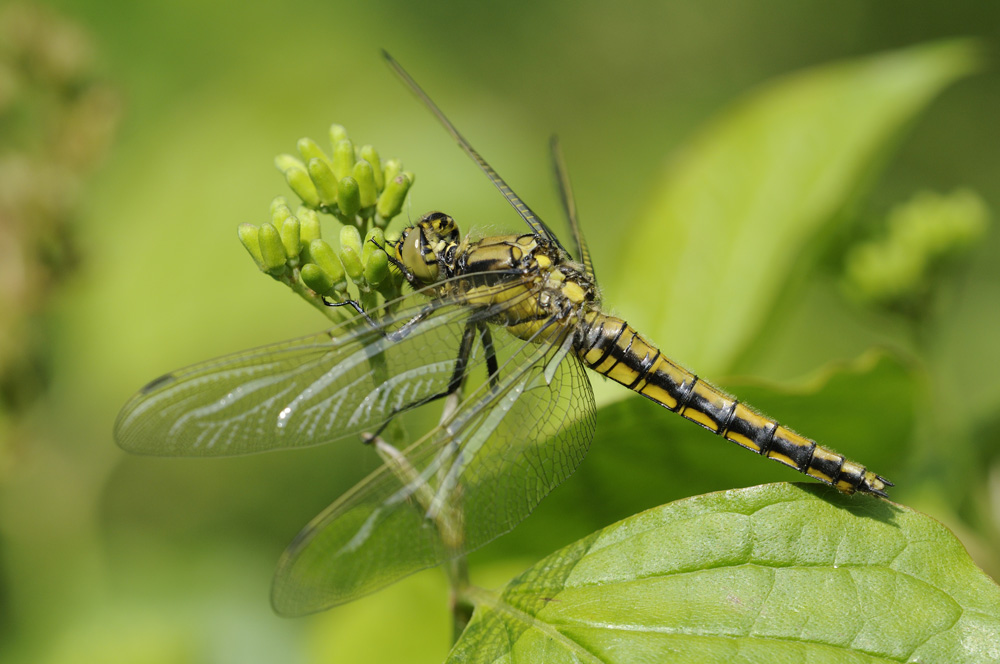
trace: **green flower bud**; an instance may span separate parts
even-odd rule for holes
[[[364,278],[370,284],[375,285],[379,284],[389,276],[389,264],[387,255],[385,252],[376,249],[364,264]]]
[[[332,124],[329,130],[330,142],[331,146],[335,146],[342,141],[348,139],[348,135],[346,130],[342,125],[336,124]]]
[[[313,210],[300,206],[296,213],[300,223],[300,239],[303,245],[308,246],[311,241],[321,238],[321,228],[318,214]]]
[[[326,295],[331,293],[334,289],[334,282],[331,276],[316,264],[309,263],[302,266],[300,273],[300,278],[305,285],[312,290],[321,295]]]
[[[304,167],[293,167],[285,171],[285,177],[290,187],[300,198],[307,205],[314,208],[319,207],[320,201],[318,193],[315,186],[310,178],[308,173]]]
[[[272,205],[271,210],[271,222],[276,228],[280,230],[287,219],[292,216],[292,212],[287,205],[278,205],[276,206]]]
[[[362,243],[360,234],[356,226],[350,225],[345,225],[340,229],[339,240],[341,249],[350,248],[356,253],[360,255],[362,251]]]
[[[309,161],[308,168],[310,178],[315,186],[320,200],[325,205],[333,205],[337,200],[337,181],[329,165],[325,160],[318,158],[314,158]]]
[[[385,244],[385,237],[382,229],[375,227],[367,232],[362,249],[361,256],[365,279],[370,285],[376,285],[382,282],[389,274],[388,265],[388,258],[384,250]]]
[[[344,268],[336,252],[328,243],[320,239],[311,241],[308,248],[312,260],[324,273],[330,277],[333,287],[342,290],[346,283]],[[312,289],[320,292],[317,288]]]
[[[307,163],[313,159],[319,159],[325,162],[329,165],[330,161],[328,157],[314,140],[305,136],[297,141],[297,148],[303,159]]]
[[[351,278],[357,282],[363,277],[363,265],[361,261],[362,246],[360,232],[352,225],[346,225],[341,229],[340,236],[340,241],[341,247],[340,258],[347,273]]]
[[[338,180],[351,175],[356,158],[353,144],[348,138],[340,141],[335,145],[332,162],[334,172]]]
[[[260,247],[259,236],[259,228],[253,224],[247,223],[239,224],[238,231],[238,235],[241,242],[250,254],[259,267],[263,268],[264,262]]]
[[[359,154],[360,158],[368,162],[372,168],[377,192],[381,192],[385,186],[385,179],[379,155],[372,145],[366,145],[361,147]]]
[[[269,272],[274,272],[278,271],[286,265],[286,253],[278,230],[270,223],[261,224],[258,234],[263,267]]]
[[[370,258],[373,253],[384,253],[380,247],[385,247],[385,237],[382,229],[375,227],[367,232],[362,246],[361,255],[363,264],[367,265]]]
[[[298,219],[292,216],[289,216],[279,230],[280,237],[286,254],[289,259],[294,259],[298,257],[302,249],[300,233],[300,223]]]
[[[359,190],[360,204],[361,208],[368,208],[374,206],[377,200],[376,182],[375,182],[373,166],[367,161],[363,159],[356,162],[353,168],[353,177],[357,182]]]
[[[397,159],[390,159],[385,162],[384,169],[384,181],[386,185],[402,172],[402,163]]]
[[[270,206],[270,211],[273,217],[275,209],[281,206],[290,207],[287,199],[283,196],[277,196],[272,199]]]
[[[407,193],[411,184],[411,181],[406,173],[401,173],[388,182],[385,190],[379,198],[376,207],[376,211],[383,219],[387,221],[398,215],[402,208]]]
[[[340,258],[347,274],[356,283],[363,281],[364,269],[359,254],[351,248],[343,248],[340,254]]]
[[[305,164],[293,155],[287,154],[280,154],[275,157],[274,162],[275,165],[280,172],[285,173],[288,169],[297,167],[301,168],[305,168]]]
[[[357,214],[361,207],[361,202],[358,182],[352,177],[348,176],[339,181],[337,195],[337,203],[342,214],[348,217],[352,217]]]

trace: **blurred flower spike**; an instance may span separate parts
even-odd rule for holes
[[[101,58],[89,34],[79,25],[46,7],[16,3],[0,3],[0,486],[18,462],[30,457],[14,448],[29,438],[8,433],[49,386],[51,367],[55,366],[49,308],[88,257],[76,240],[82,234],[76,226],[82,221],[81,202],[87,199],[89,179],[103,161],[113,143],[122,108],[120,94],[98,64]],[[101,264],[95,254],[92,265]]]
[[[989,210],[980,196],[971,190],[962,189],[946,195],[923,191],[891,210],[887,220],[887,231],[885,236],[856,245],[847,253],[845,269],[845,286],[852,295],[863,302],[899,311],[918,311],[932,291],[934,279],[956,261],[951,260],[970,248],[985,234],[990,220]]]
[[[399,234],[384,229],[400,213],[414,178],[396,159],[382,160],[373,145],[356,147],[342,126],[334,124],[329,131],[330,155],[312,138],[301,138],[297,144],[298,155],[282,154],[275,157],[274,164],[283,174],[288,185],[301,202],[294,211],[286,197],[275,197],[270,206],[270,221],[259,225],[247,223],[238,226],[239,239],[260,269],[288,286],[336,321],[353,312],[347,307],[330,308],[327,304],[355,298],[367,311],[401,295],[402,276],[391,264],[387,255]],[[332,216],[337,222],[336,247],[325,239],[321,231],[321,215]]]

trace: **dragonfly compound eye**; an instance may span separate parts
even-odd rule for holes
[[[396,247],[397,258],[412,274],[416,279],[424,283],[432,283],[437,280],[439,271],[437,257],[425,236],[426,228],[422,225],[405,230]]]

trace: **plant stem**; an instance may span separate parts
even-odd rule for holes
[[[462,554],[449,562],[447,568],[450,585],[450,593],[449,602],[452,615],[452,644],[456,643],[468,624],[471,620],[475,606],[467,592],[470,587],[466,555]]]

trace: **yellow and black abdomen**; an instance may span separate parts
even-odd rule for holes
[[[864,467],[760,414],[668,359],[623,320],[594,311],[587,314],[584,321],[586,332],[578,339],[577,354],[587,366],[719,435],[746,448],[782,463],[831,485],[848,494],[858,491],[886,497],[885,489],[893,484]]]

